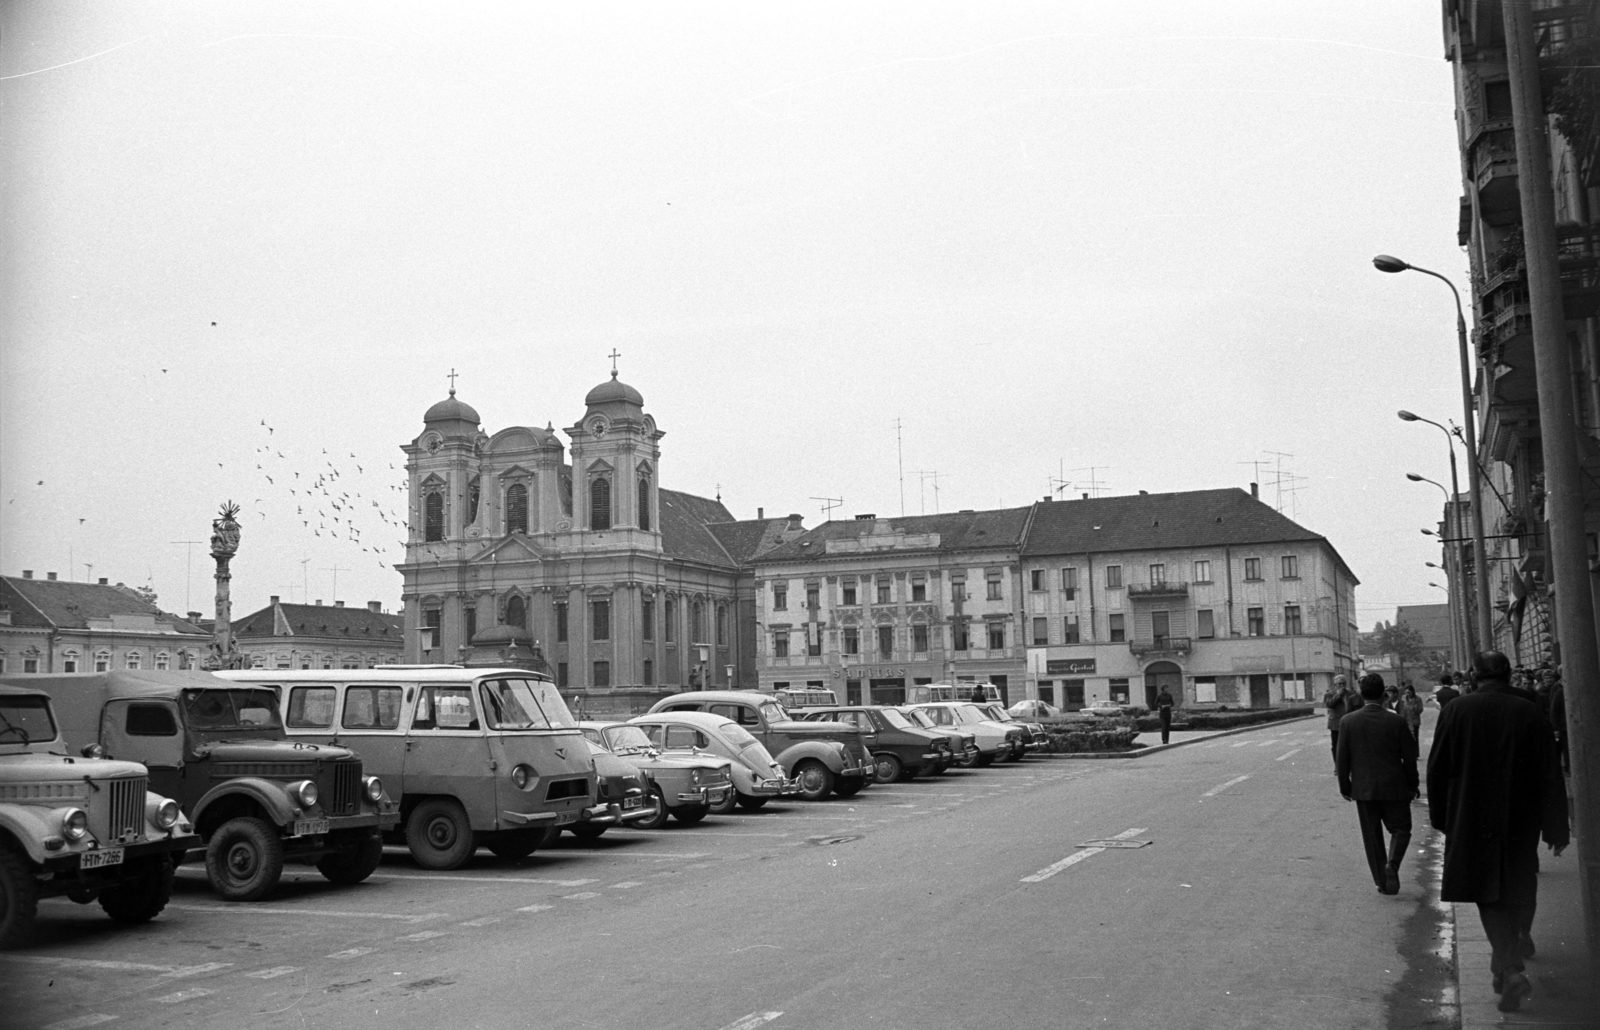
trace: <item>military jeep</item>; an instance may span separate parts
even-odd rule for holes
[[[64,895],[81,904],[97,900],[108,915],[119,922],[142,923],[156,916],[169,902],[176,859],[198,843],[176,802],[147,790],[146,770],[136,763],[69,755],[53,714],[48,694],[37,690],[0,684],[0,948],[24,943],[32,933],[39,898]]]
[[[214,890],[229,901],[256,901],[268,895],[278,883],[285,862],[312,862],[328,880],[345,885],[366,880],[382,859],[381,832],[396,827],[400,813],[377,777],[363,774],[362,760],[348,748],[286,740],[276,689],[229,682],[200,672],[114,671],[109,673],[30,676],[27,681],[52,695],[69,742],[78,746],[97,744],[108,756],[145,763],[153,787],[178,799],[204,843],[206,869]]]

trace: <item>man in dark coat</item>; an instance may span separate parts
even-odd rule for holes
[[[1447,703],[1462,695],[1453,685],[1453,678],[1451,674],[1445,673],[1439,678],[1439,685],[1434,693],[1434,697],[1441,710]]]
[[[1335,676],[1329,689],[1323,696],[1323,703],[1327,712],[1327,725],[1330,732],[1330,742],[1333,755],[1337,759],[1339,731],[1340,722],[1344,716],[1360,707],[1359,695],[1349,689],[1347,679],[1343,674]]]
[[[1355,802],[1369,868],[1379,891],[1390,896],[1399,893],[1398,869],[1410,843],[1412,826],[1410,802],[1419,796],[1418,747],[1404,717],[1382,707],[1386,684],[1378,673],[1368,673],[1359,680],[1363,707],[1342,717],[1336,753],[1336,771],[1341,795]],[[1386,850],[1384,828],[1391,836]]]
[[[1169,743],[1172,717],[1175,701],[1167,686],[1163,685],[1156,699],[1160,722],[1163,744]]]
[[[1441,710],[1427,767],[1430,823],[1446,835],[1441,898],[1452,902],[1475,902],[1493,951],[1491,965],[1501,1011],[1515,1011],[1531,992],[1522,959],[1533,950],[1526,931],[1537,901],[1538,844],[1541,836],[1558,857],[1569,842],[1567,804],[1550,727],[1535,704],[1510,690],[1511,667],[1504,653],[1489,651],[1474,656],[1477,688]]]

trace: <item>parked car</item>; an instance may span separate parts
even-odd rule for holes
[[[39,898],[65,895],[79,903],[97,902],[118,923],[143,923],[159,914],[170,899],[174,867],[187,849],[201,844],[175,800],[147,790],[148,771],[137,763],[97,757],[70,758],[47,693],[33,688],[0,685],[0,948],[23,944],[32,934]]]
[[[716,757],[661,753],[641,727],[622,722],[587,721],[579,723],[585,737],[608,754],[627,761],[636,766],[647,780],[661,814],[657,820],[634,823],[635,828],[650,829],[662,825],[668,812],[678,821],[685,824],[697,823],[715,809],[725,810],[734,797],[730,760]],[[598,837],[604,828],[586,832],[582,823],[572,828],[575,835],[586,838]]]
[[[256,901],[268,895],[278,883],[285,862],[314,862],[325,878],[349,885],[367,879],[382,859],[381,831],[394,827],[400,815],[379,777],[367,774],[361,758],[344,746],[310,746],[285,739],[277,690],[245,683],[228,683],[206,673],[169,671],[114,671],[103,673],[30,676],[30,684],[50,693],[69,745],[99,744],[108,756],[144,764],[157,792],[178,800],[204,844],[207,874],[216,893],[231,901]]]
[[[757,810],[774,798],[799,792],[799,781],[788,777],[783,768],[757,739],[732,720],[722,716],[696,712],[673,712],[635,717],[629,724],[639,727],[655,746],[668,755],[707,755],[729,759],[737,806],[749,810]]]
[[[941,725],[928,713],[911,706],[901,706],[896,709],[920,728],[945,735],[951,747],[954,763],[964,768],[970,768],[975,765],[979,753],[976,743],[975,735],[954,725]],[[932,773],[936,775],[944,770],[938,769]]]
[[[623,807],[628,794],[602,796],[593,760],[571,713],[548,677],[525,669],[437,666],[336,670],[240,670],[215,674],[231,681],[271,689],[281,697],[282,720],[289,737],[302,743],[339,743],[358,749],[372,771],[382,776],[398,801],[400,822],[390,841],[405,844],[419,865],[446,871],[464,865],[482,845],[501,858],[524,858],[568,826],[585,820],[599,827],[650,818],[651,806]]]
[[[1027,719],[1036,720],[1061,716],[1062,710],[1040,700],[1024,700],[1011,705],[1007,711],[1012,715],[1020,719]]]
[[[664,698],[651,707],[650,713],[699,711],[730,718],[763,743],[789,775],[800,781],[800,795],[807,800],[821,801],[833,794],[843,797],[853,796],[875,777],[875,766],[871,755],[873,740],[856,727],[827,721],[805,722],[794,719],[772,695],[754,691],[719,690],[682,693]]]
[[[656,829],[665,823],[668,811],[652,791],[648,778],[635,762],[617,756],[601,745],[586,737],[584,742],[595,768],[598,797],[605,803],[617,805],[622,814],[629,816],[627,825],[641,829]],[[547,827],[541,844],[553,842],[564,827],[581,839],[596,839],[618,821],[597,822],[593,820],[583,820],[560,826]]]
[[[934,702],[913,706],[927,713],[938,725],[955,727],[973,733],[978,750],[976,765],[985,766],[1023,746],[1023,733],[1019,727],[994,721],[988,714],[971,702]]]
[[[977,706],[995,722],[1018,727],[1024,732],[1020,747],[1014,746],[1010,757],[1014,761],[1019,761],[1029,751],[1036,751],[1043,746],[1045,739],[1044,729],[1042,725],[1015,717],[997,702]]]
[[[1100,699],[1089,703],[1079,710],[1079,714],[1101,717],[1120,717],[1128,714],[1128,707],[1116,701],[1104,699]]]
[[[876,782],[886,783],[909,779],[920,773],[935,774],[955,761],[950,739],[945,735],[921,728],[896,709],[889,706],[867,705],[863,706],[815,708],[807,711],[804,716],[805,721],[830,721],[854,724],[875,737],[873,748]]]

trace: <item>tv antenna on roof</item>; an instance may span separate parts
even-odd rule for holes
[[[1099,497],[1102,490],[1108,490],[1107,486],[1101,483],[1098,477],[1098,471],[1110,471],[1111,466],[1092,466],[1070,470],[1076,472],[1084,471],[1089,472],[1089,480],[1088,489],[1090,497]]]
[[[831,511],[835,508],[842,506],[844,500],[841,496],[840,498],[811,496],[811,498],[823,502],[821,506],[823,511],[825,521],[831,521]]]
[[[921,514],[926,514],[924,489],[929,479],[933,481],[933,489],[935,497],[935,506],[936,514],[940,512],[939,501],[939,481],[941,474],[936,470],[913,470],[912,474],[919,477],[919,501],[921,505]]]

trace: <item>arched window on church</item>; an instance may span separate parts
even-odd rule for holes
[[[442,493],[436,492],[430,492],[425,496],[424,507],[425,541],[430,542],[442,541],[444,537],[444,506]]]
[[[524,600],[519,596],[512,596],[506,604],[504,623],[508,625],[526,629],[526,610]]]
[[[609,479],[598,477],[591,481],[590,490],[590,530],[609,530],[612,525],[611,486]]]
[[[476,522],[479,513],[481,494],[480,478],[475,476],[470,479],[468,489],[468,509],[467,522],[471,524]]]
[[[651,499],[650,480],[646,477],[639,477],[637,488],[638,517],[637,522],[639,529],[647,531],[651,529]]]
[[[703,601],[695,600],[692,606],[691,613],[691,643],[706,643],[706,627],[704,607]]]
[[[526,485],[519,483],[510,486],[506,492],[506,533],[528,533],[528,491]]]

